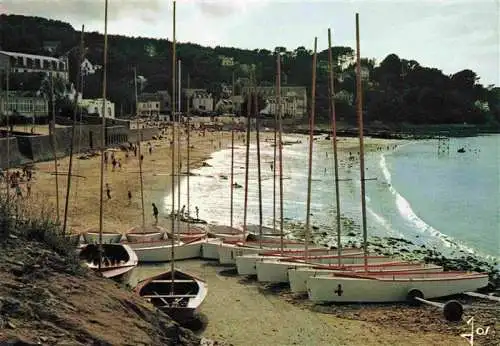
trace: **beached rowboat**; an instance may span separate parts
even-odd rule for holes
[[[144,228],[142,226],[134,227],[127,231],[126,236],[128,242],[135,243],[140,243],[156,241],[163,240],[167,231],[161,226],[151,225],[153,226],[148,226]]]
[[[132,248],[123,244],[102,244],[102,260],[100,272],[104,277],[109,278],[119,279],[138,265],[138,258]],[[84,260],[87,266],[92,270],[99,271],[99,244],[89,244],[82,248],[79,254],[80,259]]]
[[[140,296],[149,300],[156,308],[170,316],[171,318],[180,323],[186,322],[192,319],[207,295],[207,286],[204,281],[194,276],[175,269],[173,277],[175,279],[172,281],[172,272],[170,271],[161,274],[148,279],[140,283],[135,290]],[[173,291],[172,290],[172,283],[173,283]]]
[[[85,243],[90,244],[95,244],[99,243],[99,231],[93,228],[92,228],[83,233],[83,236]],[[102,232],[102,243],[105,244],[118,243],[120,242],[122,238],[122,234],[118,233],[108,232]]]
[[[354,272],[363,272],[365,269],[363,264],[357,264],[353,265],[345,264],[340,267],[337,265],[326,266],[304,267],[299,266],[294,268],[288,269],[288,278],[291,292],[299,294],[307,293],[307,279],[312,276],[327,275],[333,273],[344,273],[349,271]],[[371,264],[368,265],[369,274],[374,274],[382,272],[393,272],[404,271],[416,273],[420,272],[433,271],[435,272],[444,270],[441,266],[431,264],[404,262],[406,261],[398,261],[394,262],[383,262]]]
[[[168,262],[172,260],[172,240],[163,240],[165,241],[160,241],[145,243],[128,243],[129,246],[133,248],[139,258],[139,262],[143,263]],[[201,257],[201,247],[204,240],[194,240],[190,242],[186,242],[174,241],[174,252],[175,260],[181,260]]]
[[[309,299],[316,302],[374,303],[404,302],[409,299],[408,295],[411,290],[420,292],[422,298],[429,299],[453,295],[469,291],[474,291],[488,285],[488,274],[484,273],[456,272],[431,272],[417,273],[405,272],[393,273],[361,274],[337,274],[314,276],[307,278],[307,288]]]

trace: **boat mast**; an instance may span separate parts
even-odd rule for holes
[[[173,3],[173,30],[172,53],[172,107],[171,111],[172,113],[172,127],[171,164],[171,201],[172,205],[171,224],[172,231],[171,246],[171,294],[174,295],[174,288],[175,278],[174,280],[175,266],[174,260],[175,252],[174,248],[175,242],[175,161],[174,163],[175,155],[175,112],[176,108],[175,99],[175,93],[176,85],[175,81],[176,67],[176,40],[175,36],[176,32],[176,1],[174,0]]]
[[[105,0],[105,18],[104,41],[103,64],[103,88],[102,93],[103,97],[102,116],[101,143],[101,155],[100,178],[100,201],[99,224],[99,271],[101,270],[102,262],[102,241],[103,219],[103,201],[104,179],[104,156],[106,148],[106,108],[107,74],[107,60],[108,38],[107,32],[108,16],[108,0]]]
[[[75,137],[75,131],[77,120],[78,97],[78,93],[80,81],[81,70],[81,66],[83,62],[84,52],[84,25],[82,25],[80,45],[79,67],[77,71],[76,86],[76,91],[74,100],[73,111],[73,122],[71,130],[71,140],[69,154],[69,160],[68,173],[65,204],[63,226],[63,235],[66,235],[67,220],[69,205],[71,183],[72,175],[73,157],[73,153]],[[103,100],[103,120],[104,116],[105,103]],[[54,137],[55,135],[55,121],[54,123]],[[57,215],[59,215],[59,211],[58,209]],[[106,6],[106,12],[107,10],[107,4]],[[107,19],[107,13],[106,15],[106,21]],[[105,88],[103,92],[105,94]],[[106,44],[105,47],[106,50]]]
[[[329,106],[331,114],[332,136],[332,140],[334,156],[334,178],[335,188],[336,210],[337,237],[338,259],[339,267],[341,263],[342,246],[341,241],[341,226],[340,203],[339,187],[338,164],[337,139],[336,117],[335,106],[335,99],[333,62],[331,36],[331,31],[329,27],[328,32],[328,43],[329,47],[328,54],[329,83]]]
[[[6,108],[5,106],[7,117],[6,115],[7,135],[7,160],[6,177],[7,175],[6,190],[7,194],[6,199],[9,206],[10,199],[10,184],[8,178],[10,177],[9,173],[10,167],[10,134],[11,136],[10,129],[10,117],[9,110],[10,112],[9,96],[9,92],[10,66],[10,57],[7,64],[6,77],[6,85],[5,96]]]
[[[261,168],[260,144],[260,117],[258,103],[258,98],[256,90],[255,89],[253,100],[254,98],[254,108],[256,123],[256,134],[257,156],[258,178],[258,187],[259,209],[259,247],[262,248],[262,225],[263,221],[262,198],[262,191]]]
[[[138,101],[137,76],[136,66],[133,68],[134,74],[134,85],[135,99],[136,119],[137,135],[137,139],[136,143],[138,151],[139,169],[140,184],[141,194],[141,199],[142,221],[142,228],[144,234],[145,232],[145,217],[144,202],[143,179],[142,165],[141,154],[141,147],[142,133],[139,122]]]
[[[283,254],[284,248],[284,222],[283,215],[284,217],[283,206],[283,154],[282,125],[281,102],[281,57],[279,53],[277,56],[277,101],[278,109],[277,107],[278,128],[279,162],[279,185],[280,215],[280,248],[281,254]],[[276,147],[276,138],[275,140],[275,149]],[[273,168],[276,169],[276,167]]]
[[[245,235],[247,231],[247,217],[248,211],[247,213],[248,203],[248,191],[249,169],[249,159],[250,137],[251,125],[250,121],[251,116],[252,94],[252,72],[250,72],[250,85],[248,89],[247,102],[247,116],[246,139],[246,145],[245,168],[245,180],[244,203],[244,210],[243,231]]]
[[[234,69],[232,75],[232,99],[233,111],[231,131],[231,154],[230,189],[230,228],[232,233],[233,227],[233,210],[234,204],[233,200],[234,190],[234,140],[235,123],[234,119],[235,113],[234,101],[235,97],[234,96],[235,89],[234,85],[235,81]]]
[[[187,219],[188,225],[188,229],[190,229],[191,220],[190,207],[190,101],[189,97],[186,92],[187,99],[186,100],[187,127],[187,157],[186,155],[187,175],[186,179],[187,187],[187,213],[188,217]],[[188,73],[187,80],[187,88],[189,91],[190,85],[190,76]]]
[[[361,195],[362,219],[363,239],[364,261],[364,267],[365,273],[368,269],[368,263],[367,236],[366,213],[365,186],[365,175],[364,152],[363,115],[362,106],[362,87],[360,57],[360,45],[359,22],[359,15],[357,12],[355,17],[356,23],[356,89],[357,93],[356,100],[357,100],[356,107],[358,120],[360,153],[360,173]]]
[[[181,109],[182,111],[181,104],[181,62],[180,58],[177,62],[178,72],[177,78],[178,86],[177,92],[178,102],[177,109],[178,107],[177,126],[177,174],[176,178],[177,182],[177,226],[178,231],[180,232],[180,228],[181,214],[180,216],[181,208],[181,188],[180,190],[182,162],[181,155]]]
[[[56,151],[56,138],[55,134],[56,124],[55,105],[54,84],[54,71],[51,63],[51,73],[50,75],[51,79],[50,83],[51,87],[51,91],[52,113],[52,117],[53,127],[51,132],[52,134],[52,145],[54,160],[55,179],[56,199],[56,222],[59,223],[60,217],[59,191],[58,176],[58,163]]]
[[[308,167],[308,189],[307,193],[306,214],[306,222],[305,245],[305,257],[307,261],[308,255],[308,245],[310,237],[310,215],[311,211],[312,179],[312,157],[313,153],[314,133],[314,128],[315,124],[314,120],[315,114],[316,74],[317,48],[317,37],[315,37],[314,44],[314,48],[312,70],[311,104],[310,123],[309,144]]]
[[[277,75],[275,78],[275,97],[274,120],[274,144],[272,169],[273,177],[273,235],[276,234],[276,175],[277,153],[277,126],[278,102],[277,104],[278,96],[278,90]],[[282,251],[282,245],[281,248]]]

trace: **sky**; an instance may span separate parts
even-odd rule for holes
[[[209,46],[228,46],[252,49],[259,48],[272,50],[277,46],[283,46],[290,50],[303,46],[313,50],[314,37],[318,37],[318,51],[328,48],[327,29],[332,28],[333,44],[355,47],[355,12],[360,14],[360,49],[362,57],[375,58],[378,63],[392,52],[403,58],[416,60],[422,65],[441,69],[447,75],[466,69],[474,70],[480,77],[480,83],[500,85],[500,0],[301,0],[178,0],[176,7],[176,40],[182,42],[192,42]],[[108,23],[108,33],[115,34],[172,39],[172,0],[109,0]],[[104,0],[0,0],[0,12],[27,15],[33,15],[70,22],[78,31],[84,23],[86,30],[104,32]]]

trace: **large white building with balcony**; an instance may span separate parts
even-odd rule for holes
[[[20,95],[14,92],[10,92],[8,98],[4,93],[0,94],[0,117],[2,114],[7,116],[18,115],[30,118],[35,117],[41,117],[48,116],[48,99],[43,97],[27,96]]]
[[[37,55],[4,51],[0,51],[0,69],[4,70],[8,68],[11,73],[37,73],[41,72],[49,74],[50,73],[54,73],[65,80],[68,80],[68,61],[66,57],[61,59],[52,57]]]
[[[296,86],[283,86],[281,89],[281,110],[284,117],[302,117],[307,115],[307,91],[306,87]],[[266,102],[266,106],[264,110],[261,111],[261,114],[268,115],[274,115],[277,110],[276,95],[276,86],[256,86],[256,92],[262,96]],[[243,98],[251,91],[253,92],[253,88],[245,85],[242,89]]]

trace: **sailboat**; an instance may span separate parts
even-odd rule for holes
[[[442,270],[417,272],[409,270],[375,273],[370,271],[367,243],[364,154],[363,127],[362,92],[359,28],[359,14],[356,13],[356,75],[357,105],[360,151],[360,172],[361,194],[362,220],[364,244],[364,263],[362,271],[354,273],[337,273],[321,274],[309,277],[306,282],[309,299],[318,302],[396,302],[407,301],[416,296],[427,299],[452,295],[475,290],[487,286],[488,282],[488,274],[452,271],[444,273]]]
[[[201,280],[192,275],[185,273],[175,268],[176,251],[180,248],[175,246],[175,233],[171,239],[171,266],[170,270],[159,275],[146,280],[143,284],[140,284],[136,291],[139,295],[150,300],[159,310],[167,314],[175,320],[181,322],[191,319],[204,300],[207,294],[207,288],[205,283]],[[176,38],[175,34],[176,24],[176,1],[173,1],[173,27],[172,58],[172,88],[173,92],[172,103],[172,114],[175,115],[176,103],[175,104],[176,70]],[[176,129],[175,118],[173,118],[173,133],[171,161],[172,167],[171,181],[172,215],[174,214],[175,208],[175,142],[175,135]],[[171,226],[172,232],[175,232],[175,219],[171,217]]]
[[[106,121],[106,109],[107,65],[107,58],[108,40],[107,29],[108,7],[108,0],[105,0],[105,7],[104,53],[103,62],[103,97],[101,150],[100,177],[100,201],[99,224],[99,240],[98,244],[89,244],[83,247],[79,255],[89,268],[99,272],[106,277],[121,277],[132,270],[138,264],[138,258],[132,249],[128,246],[124,244],[103,244],[103,201],[104,179],[104,152],[106,149],[106,139],[105,135]],[[79,75],[81,72],[81,63],[84,59],[81,59],[80,64]],[[83,54],[83,41],[82,39],[81,54]],[[71,172],[69,172],[68,180],[71,176]],[[77,84],[80,79],[78,75]]]

